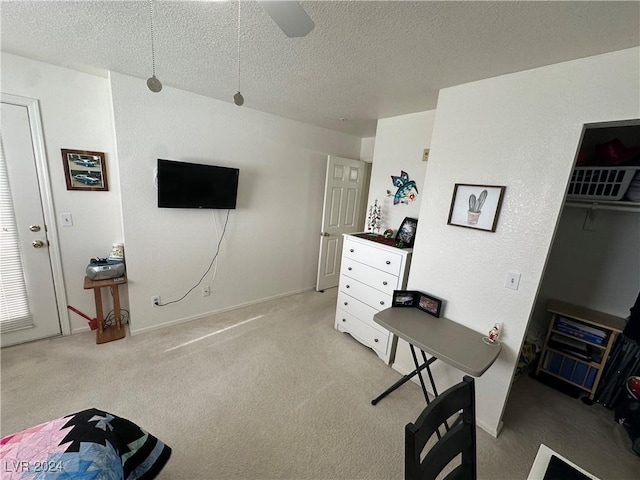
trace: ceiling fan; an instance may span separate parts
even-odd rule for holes
[[[265,11],[285,34],[288,38],[304,37],[313,30],[315,24],[298,1],[258,0],[262,7]],[[147,86],[152,92],[157,93],[162,90],[162,84],[155,74],[155,57],[153,19],[153,6],[154,0],[149,0],[152,61],[152,76],[147,81]],[[239,82],[240,84],[240,0],[238,0],[238,90],[234,97],[234,103],[239,106],[244,105],[244,99],[240,91]]]
[[[278,1],[262,0],[258,2],[265,11],[285,34],[287,36],[291,38],[300,37],[304,37],[313,30],[315,24],[302,7],[298,1]]]

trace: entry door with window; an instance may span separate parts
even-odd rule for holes
[[[60,319],[52,269],[47,228],[41,195],[41,189],[49,190],[43,181],[41,169],[46,168],[37,101],[3,94],[1,107],[0,156],[0,339],[2,347],[61,334]]]

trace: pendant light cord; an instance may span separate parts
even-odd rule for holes
[[[154,15],[153,2],[155,0],[149,0],[150,20],[151,45],[152,63],[152,76],[155,77],[155,57],[154,36],[154,24],[153,19]]]
[[[240,53],[241,49],[240,45],[241,41],[240,26],[241,0],[238,0],[238,7],[237,30],[237,91],[240,92],[240,77],[241,73],[240,58]]]

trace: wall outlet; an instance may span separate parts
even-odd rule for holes
[[[203,287],[202,288],[202,296],[205,297],[210,295],[210,288],[209,286],[205,286]]]
[[[423,151],[423,155],[422,160],[423,162],[427,162],[429,158],[429,155],[430,149],[424,149]]]
[[[156,307],[159,306],[160,306],[160,296],[152,296],[151,298],[152,306]]]

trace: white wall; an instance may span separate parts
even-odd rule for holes
[[[136,333],[233,307],[312,288],[315,284],[327,154],[359,159],[361,144],[360,138],[299,123],[250,109],[251,98],[241,107],[167,87],[158,95],[148,91],[143,80],[113,73],[110,77],[119,157],[132,332]],[[209,297],[201,297],[199,286],[181,302],[160,308],[151,306],[150,296],[160,294],[162,303],[178,299],[199,281],[216,252],[217,236],[224,222],[225,211],[170,209],[156,208],[157,195],[153,180],[157,157],[240,168],[240,177],[237,209],[232,211],[218,260],[217,273]],[[204,284],[210,283],[211,273],[206,276]]]
[[[44,63],[2,52],[2,92],[38,99],[40,104],[46,151],[56,218],[65,287],[68,304],[77,308],[93,318],[96,314],[92,290],[82,290],[85,271],[91,257],[108,255],[113,243],[123,241],[120,202],[120,187],[117,169],[117,158],[112,128],[113,124],[107,79]],[[67,191],[61,153],[62,148],[105,152],[109,191]],[[72,312],[70,316],[72,331],[87,330],[87,321]],[[73,227],[62,227],[59,213],[71,213],[73,217]],[[126,289],[121,287],[123,306],[127,304]],[[105,310],[110,304],[110,299],[105,295]]]
[[[424,180],[428,162],[422,162],[423,150],[430,147],[431,135],[435,118],[435,110],[393,117],[378,120],[377,125],[370,186],[367,206],[372,206],[376,198],[381,208],[381,233],[389,227],[396,232],[405,217],[418,218],[421,201],[424,191]],[[388,196],[386,191],[396,192],[398,188],[393,185],[391,176],[399,176],[403,170],[409,174],[409,179],[416,182],[418,193],[414,201],[393,205],[393,196]]]
[[[366,137],[361,139],[361,146],[360,157],[359,159],[368,163],[372,163],[373,161],[374,150],[375,142],[375,137]]]
[[[504,323],[500,358],[477,382],[477,421],[484,429],[497,435],[516,364],[563,202],[567,184],[584,124],[640,117],[640,48],[635,48],[452,87],[441,91],[431,145],[431,153],[420,208],[420,219],[408,287],[429,292],[447,300],[444,316],[485,334],[496,321]],[[506,192],[495,233],[446,225],[454,183],[506,185]],[[436,362],[437,377],[443,388],[458,381],[462,373]],[[520,272],[522,276],[519,291],[504,289],[506,272]]]
[[[535,324],[530,326],[533,336],[546,332],[548,318],[545,314],[545,306],[548,299],[552,298],[580,305],[621,317],[626,318],[640,291],[640,215],[636,212],[596,210],[588,230],[582,228],[589,211],[585,208],[564,207],[537,301]]]

